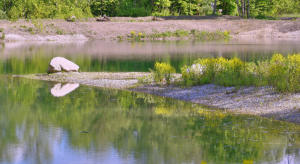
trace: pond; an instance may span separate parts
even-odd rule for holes
[[[65,56],[77,61],[84,71],[147,71],[156,60],[172,61],[176,66],[189,63],[193,59],[205,55],[218,53],[206,52],[200,48],[201,44],[179,43],[150,44],[146,43],[140,47],[130,48],[132,43],[120,43],[113,45],[112,50],[101,50],[107,43],[91,43],[91,45],[55,45],[49,45],[43,44],[36,46],[28,44],[14,48],[2,48],[0,86],[0,164],[59,163],[106,163],[110,164],[141,163],[157,164],[161,163],[248,163],[296,163],[300,161],[300,125],[253,116],[232,114],[222,110],[212,109],[186,102],[135,92],[80,86],[76,84],[61,84],[18,78],[14,78],[9,74],[42,73],[53,55]],[[228,44],[211,43],[203,45],[214,47],[219,51],[218,55],[238,55],[245,56],[244,60],[252,60],[266,57],[274,52],[284,51],[284,54],[300,52],[299,47],[287,44],[291,46],[285,49],[278,43],[278,47],[267,44],[260,49],[253,48],[238,50],[236,44]],[[126,54],[116,50],[118,45],[135,53]],[[181,56],[181,46],[191,50]],[[146,54],[147,46],[154,46],[152,53]],[[167,50],[160,50],[156,47],[174,47]],[[261,51],[262,56],[258,56]]]
[[[121,72],[148,72],[149,68],[153,68],[155,61],[163,61],[171,63],[179,72],[181,67],[187,64],[191,64],[196,59],[200,57],[220,57],[218,56],[230,57],[238,56],[243,60],[252,61],[269,58],[275,53],[281,53],[285,55],[300,52],[300,47],[298,42],[289,42],[285,41],[277,42],[228,42],[202,43],[182,41],[180,42],[121,42],[96,41],[98,42],[60,44],[58,43],[16,43],[10,43],[0,46],[0,73],[11,74],[43,73],[47,71],[48,64],[52,57],[57,56],[63,56],[73,61],[79,65],[82,71],[98,71]]]

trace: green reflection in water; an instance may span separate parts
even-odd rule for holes
[[[194,61],[200,57],[218,57],[219,55],[214,53],[210,54],[187,54],[168,54],[168,53],[155,56],[149,56],[142,58],[143,54],[134,56],[116,57],[111,58],[108,56],[103,57],[99,56],[94,56],[82,54],[68,55],[64,54],[60,54],[50,55],[42,51],[38,51],[26,56],[20,56],[13,54],[10,56],[4,58],[0,58],[0,74],[25,74],[40,73],[44,73],[48,70],[48,65],[51,59],[56,56],[62,56],[74,62],[80,66],[80,71],[97,72],[103,71],[114,72],[148,72],[150,67],[152,69],[156,61],[161,61],[169,63],[174,66],[177,72],[180,72],[180,68],[186,65],[190,65]],[[257,60],[262,60],[270,57],[274,53],[264,54],[255,54],[252,53],[248,54],[240,54],[242,60],[254,61]],[[224,54],[221,56],[227,57],[240,56],[236,53],[230,53],[228,54]]]
[[[120,60],[102,59],[94,58],[90,56],[81,57],[77,56],[65,56],[70,60],[74,62],[80,66],[80,71],[86,71],[93,72],[97,71],[120,72],[148,72],[149,68],[153,67],[155,60],[145,60],[139,59],[141,60],[131,59],[133,60],[128,59]],[[42,54],[36,54],[31,56],[25,57],[12,57],[5,59],[0,59],[0,74],[24,74],[39,73],[43,73],[47,72],[48,67],[49,63],[53,56],[45,56]]]
[[[256,162],[267,162],[274,163],[282,161],[289,155],[295,155],[299,160],[300,141],[299,126],[292,124],[257,117],[242,115],[237,116],[218,110],[208,110],[200,106],[185,102],[162,98],[145,94],[123,91],[92,88],[82,86],[65,97],[53,97],[49,91],[55,84],[30,80],[11,78],[1,78],[0,83],[0,163],[12,163],[16,161],[17,151],[23,150],[22,158],[18,163],[50,163],[59,163],[56,157],[58,153],[64,152],[63,156],[67,159],[80,158],[79,154],[67,152],[91,152],[96,155],[88,160],[101,163],[97,157],[113,148],[117,151],[120,159],[124,160],[133,155],[136,163],[199,163],[203,161],[210,163],[240,163],[244,160],[252,160]],[[89,133],[81,133],[85,130]],[[113,157],[109,161],[114,161]]]

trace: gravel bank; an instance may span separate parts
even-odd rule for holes
[[[6,41],[16,40],[27,41],[40,40],[59,41],[63,42],[65,37],[67,41],[71,41],[67,38],[74,38],[73,41],[87,38],[91,40],[113,40],[120,36],[127,36],[131,31],[142,32],[148,34],[156,32],[174,31],[179,29],[186,30],[192,30],[207,31],[214,32],[219,30],[222,31],[230,31],[232,38],[240,40],[253,40],[257,39],[272,40],[300,40],[300,19],[292,20],[262,20],[250,19],[248,20],[230,16],[214,17],[187,16],[185,17],[163,17],[158,20],[160,21],[153,21],[151,17],[129,18],[131,17],[113,17],[110,22],[96,22],[94,18],[83,20],[79,20],[75,22],[68,22],[64,20],[54,19],[43,19],[33,23],[29,20],[19,20],[15,22],[4,20],[0,20],[0,27],[7,36]],[[43,26],[42,29],[35,25],[38,24]]]
[[[125,89],[133,87],[137,85],[138,83],[138,78],[144,77],[145,76],[149,74],[150,73],[133,72],[119,73],[97,72],[83,72],[79,73],[73,72],[75,73],[65,73],[45,74],[23,75],[15,75],[15,77],[23,77],[31,79],[35,79],[39,80],[50,81],[65,83],[77,83],[85,85],[92,86],[107,88],[121,89]]]
[[[287,120],[291,119],[289,117],[293,118],[293,121],[300,123],[300,117],[292,117],[295,113],[299,112],[300,116],[300,93],[292,94],[284,94],[276,92],[270,87],[243,87],[239,88],[233,87],[227,87],[219,86],[212,84],[205,85],[184,88],[180,88],[175,86],[170,86],[166,87],[149,85],[147,86],[140,86],[132,90],[172,98],[215,107],[219,108],[224,109],[231,112],[243,114],[250,114],[270,117],[274,117],[278,119]]]
[[[275,92],[271,87],[243,87],[239,88],[233,87],[226,87],[210,84],[206,85],[183,88],[172,86],[146,85],[142,85],[138,83],[138,78],[139,78],[149,75],[149,73],[134,72],[124,73],[91,72],[83,72],[81,73],[58,73],[54,74],[18,75],[15,77],[23,77],[33,79],[66,83],[77,83],[90,86],[102,87],[109,88],[122,89],[152,94],[191,102],[209,106],[215,107],[239,114],[249,114],[275,118],[275,119],[288,121],[298,123],[300,123],[300,93],[290,94],[283,94]]]

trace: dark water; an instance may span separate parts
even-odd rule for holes
[[[189,65],[195,60],[201,57],[232,57],[236,56],[244,60],[250,61],[263,60],[270,57],[275,53],[281,53],[284,55],[296,53],[300,53],[300,44],[297,42],[288,42],[284,41],[278,42],[247,42],[207,43],[181,42],[158,42],[130,43],[126,42],[116,43],[101,41],[95,42],[78,44],[40,43],[10,43],[0,46],[0,73],[11,74],[19,74],[42,73],[46,72],[48,64],[52,57],[59,56],[65,57],[77,63],[80,67],[82,71],[99,71],[122,72],[142,72],[149,71],[149,68],[153,68],[155,61],[161,61],[168,62],[179,71],[182,66]]]
[[[82,71],[148,71],[156,61],[168,61],[178,69],[185,64],[189,64],[198,57],[217,56],[238,56],[245,60],[257,60],[270,57],[275,51],[285,54],[300,52],[300,48],[297,43],[267,43],[262,45],[254,43],[207,43],[203,44],[193,43],[109,43],[103,42],[84,44],[46,44],[28,43],[24,45],[7,44],[0,51],[0,123],[0,164],[31,164],[60,163],[89,164],[100,163],[106,164],[147,163],[152,164],[201,163],[282,163],[300,163],[300,126],[294,124],[257,117],[244,115],[234,115],[221,110],[208,109],[194,104],[144,94],[125,91],[88,87],[75,84],[61,84],[16,78],[12,78],[10,74],[44,73],[52,56],[65,56],[80,65]]]

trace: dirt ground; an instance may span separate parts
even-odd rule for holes
[[[174,31],[179,29],[190,30],[194,29],[202,31],[209,31],[213,32],[218,30],[223,31],[230,31],[231,36],[235,39],[247,40],[256,39],[271,39],[300,40],[300,19],[288,20],[262,20],[250,19],[248,20],[230,16],[214,17],[186,16],[184,17],[167,17],[157,18],[154,22],[153,17],[142,17],[138,18],[122,17],[114,17],[108,22],[98,22],[93,18],[82,20],[78,20],[75,22],[68,22],[64,20],[53,19],[33,20],[34,21],[19,20],[15,22],[4,20],[0,20],[0,28],[6,36],[6,40],[37,40],[42,39],[46,40],[59,39],[57,40],[72,39],[78,40],[85,39],[107,40],[115,39],[119,36],[126,36],[132,31],[150,34],[155,32]],[[68,36],[68,38],[60,37],[58,36]],[[72,36],[76,36],[73,39]],[[53,36],[52,38],[48,36]]]

